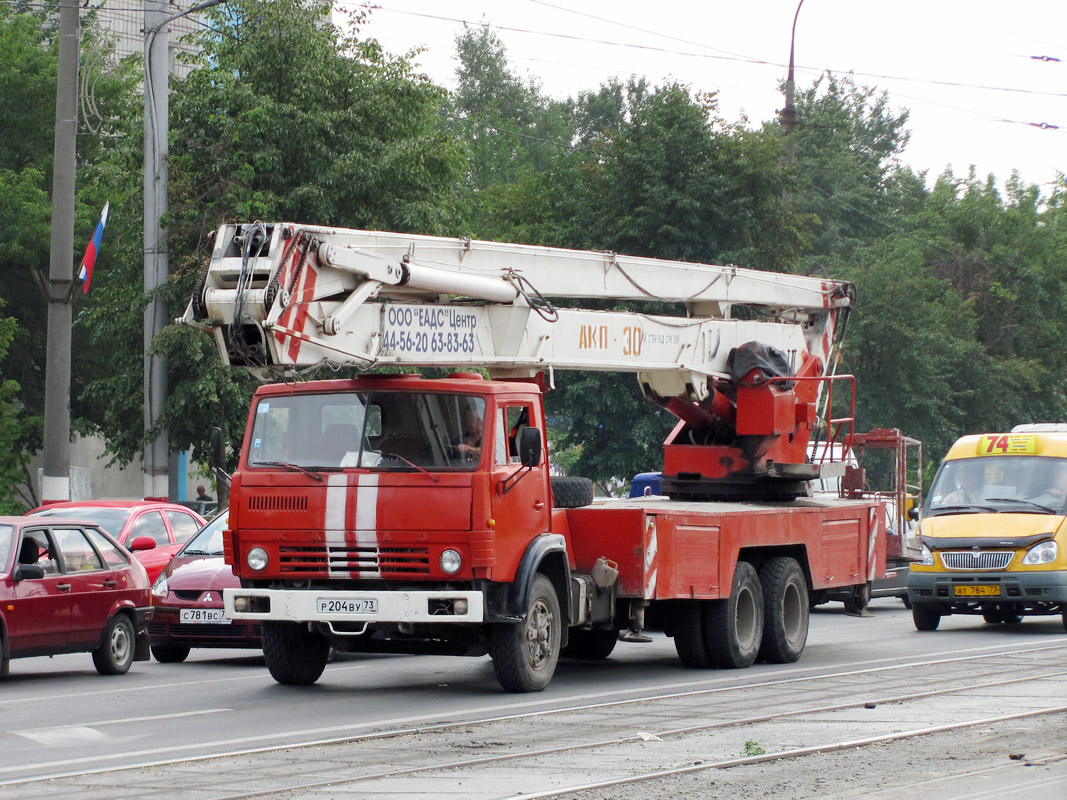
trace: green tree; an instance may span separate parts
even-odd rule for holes
[[[58,54],[56,21],[51,11],[22,3],[0,5],[0,113],[5,121],[0,133],[0,218],[4,233],[0,238],[0,294],[10,315],[10,340],[3,366],[4,391],[0,394],[0,415],[6,420],[19,419],[18,436],[6,452],[22,463],[40,449],[44,398],[47,305],[41,286],[49,271],[53,142]],[[109,46],[99,38],[92,13],[83,17],[81,68],[91,92],[95,116],[82,115],[79,119],[75,207],[75,245],[87,243],[104,202],[112,200],[113,216],[123,217],[122,201],[131,181],[118,143],[126,137],[136,82],[129,63],[115,64]],[[88,349],[86,331],[76,327],[73,334],[72,391],[72,421],[76,429],[85,430],[88,410],[78,399],[87,377],[107,363],[108,355]],[[92,304],[96,296],[74,292],[76,313]],[[97,266],[101,273],[108,273],[112,254],[106,243]],[[23,498],[31,502],[37,500],[28,476],[24,474]]]
[[[164,291],[173,316],[181,315],[211,252],[207,235],[225,221],[279,220],[436,234],[457,232],[461,225],[456,202],[465,166],[463,150],[442,127],[438,113],[445,101],[444,91],[414,73],[406,59],[387,56],[374,41],[339,32],[330,22],[330,3],[323,0],[233,0],[210,11],[210,26],[192,38],[201,60],[184,81],[172,81],[169,242],[171,281]],[[145,304],[132,233],[121,279],[101,293],[100,304],[85,321],[99,347],[115,356],[114,367],[87,387],[99,429],[120,461],[131,461],[142,449],[140,318]],[[220,424],[232,434],[243,429],[252,382],[245,373],[222,367],[212,340],[188,328],[169,328],[152,345],[168,356],[170,395],[162,416],[173,449],[192,449],[195,460],[204,460],[211,425]]]

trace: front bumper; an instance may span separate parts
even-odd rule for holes
[[[157,606],[154,618],[148,626],[148,632],[152,646],[165,646],[172,645],[205,648],[244,648],[257,649],[261,647],[261,638],[260,625],[256,623],[237,621],[218,623],[200,623],[180,622],[180,607]]]
[[[297,622],[348,623],[480,623],[484,621],[485,600],[482,592],[469,590],[411,591],[350,591],[323,589],[225,589],[223,595],[226,616],[236,620],[264,620]],[[237,611],[235,604],[238,598],[251,610]],[[465,613],[455,613],[461,603],[466,605]]]
[[[959,603],[1013,603],[1030,604],[1067,603],[1067,570],[1016,572],[926,572],[910,571],[907,578],[907,590],[911,603],[927,604],[938,603],[952,604]],[[1001,589],[998,595],[956,595],[956,587],[997,586]]]

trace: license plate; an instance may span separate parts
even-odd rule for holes
[[[954,596],[980,597],[1001,596],[1001,587],[998,585],[959,585],[954,587]]]
[[[377,598],[333,598],[319,597],[317,601],[317,611],[321,614],[378,614]]]
[[[180,623],[205,624],[228,624],[232,621],[225,617],[223,609],[215,609],[198,608],[194,609],[182,609],[180,612]]]

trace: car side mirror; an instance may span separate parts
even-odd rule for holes
[[[918,506],[913,506],[907,510],[907,515],[908,519],[912,521],[917,521],[920,517],[920,512]]]
[[[526,427],[522,429],[518,446],[521,466],[530,468],[538,465],[540,461],[542,448],[541,433],[538,428],[530,427]]]
[[[19,565],[14,572],[13,578],[16,582],[28,579],[40,579],[44,577],[45,571],[43,566],[36,564],[30,565]]]
[[[156,548],[156,542],[154,538],[150,536],[137,536],[132,541],[129,549],[134,552],[149,550]]]

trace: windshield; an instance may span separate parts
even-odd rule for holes
[[[194,537],[190,539],[182,550],[181,555],[190,556],[199,555],[208,556],[206,555],[218,556],[223,554],[223,532],[228,520],[228,512],[217,516],[200,530]]]
[[[1049,513],[1063,513],[1067,497],[1067,459],[1032,456],[994,456],[945,461],[936,475],[929,495],[927,509],[928,513],[979,511]]]
[[[0,574],[6,574],[7,569],[12,546],[14,529],[11,525],[0,525]]]
[[[68,507],[42,510],[33,514],[42,516],[72,518],[94,522],[114,537],[119,537],[127,520],[131,513],[130,509],[103,507],[83,506],[81,507]]]
[[[247,459],[249,466],[284,464],[303,469],[334,469],[354,467],[404,471],[422,468],[443,469],[473,469],[480,459],[482,427],[485,414],[485,399],[464,395],[411,392],[371,392],[301,394],[263,399],[258,402]]]

